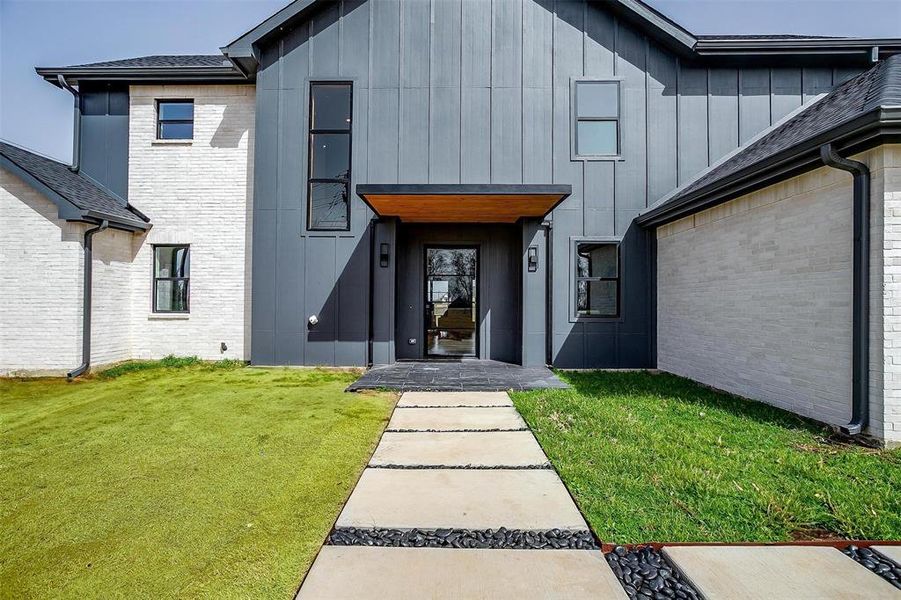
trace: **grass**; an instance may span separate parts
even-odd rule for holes
[[[633,543],[656,541],[783,541],[814,538],[901,539],[901,450],[881,451],[835,442],[825,427],[766,405],[710,390],[685,379],[664,374],[595,372],[591,373],[560,373],[572,386],[571,390],[513,393],[514,402],[530,426],[602,542]]]
[[[134,596],[243,598],[292,596],[355,482],[389,417],[394,397],[388,394],[344,394],[343,389],[358,376],[354,373],[317,370],[253,369],[234,363],[201,363],[195,359],[167,359],[163,361],[128,363],[86,380],[69,383],[59,379],[0,381],[0,597],[55,597],[82,598]]]

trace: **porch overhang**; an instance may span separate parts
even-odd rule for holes
[[[543,218],[571,194],[571,186],[558,184],[362,184],[356,186],[356,194],[381,218],[395,218],[408,223],[515,223],[521,218]]]

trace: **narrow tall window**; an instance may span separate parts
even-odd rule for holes
[[[310,111],[308,198],[308,230],[348,230],[350,223],[350,207],[352,84],[344,82],[311,83]]]
[[[188,245],[157,245],[153,247],[154,252],[153,281],[153,312],[160,313],[189,313],[190,254]]]
[[[617,156],[620,152],[620,133],[619,129],[620,109],[620,90],[618,81],[576,81],[574,85],[574,153],[577,157],[584,158]]]
[[[576,316],[603,317],[617,317],[619,313],[619,264],[618,245],[614,243],[581,242],[576,244]]]
[[[194,114],[194,105],[193,100],[158,100],[157,105],[157,139],[189,140],[193,138]]]

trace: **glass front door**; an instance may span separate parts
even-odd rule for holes
[[[425,314],[426,354],[431,357],[460,357],[477,355],[477,331],[478,309],[477,301],[478,283],[477,267],[478,263],[478,250],[474,248],[434,248],[426,248]]]

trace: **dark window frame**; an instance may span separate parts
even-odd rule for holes
[[[156,140],[166,140],[185,141],[194,139],[194,134],[195,112],[196,106],[193,98],[162,98],[156,100]],[[192,105],[192,119],[162,119],[160,109],[162,104],[186,104],[189,103]],[[191,124],[191,137],[181,138],[166,138],[162,137],[163,124]]]
[[[571,114],[571,160],[576,161],[622,161],[623,137],[622,129],[624,105],[623,100],[623,86],[621,77],[592,78],[577,77],[571,79],[570,86]],[[615,84],[617,88],[617,117],[580,117],[578,113],[578,89],[580,84]],[[616,151],[612,154],[580,154],[578,143],[578,126],[579,122],[616,122]]]
[[[310,80],[309,85],[308,116],[307,114],[308,127],[307,161],[308,165],[306,190],[307,194],[307,210],[306,227],[308,231],[351,231],[351,190],[353,147],[353,106],[354,82],[350,80]],[[349,106],[350,122],[346,129],[325,128],[321,129],[314,128],[313,121],[313,90],[316,85],[331,86],[343,85],[349,88]],[[346,181],[339,178],[313,178],[313,136],[324,134],[348,135],[348,165]],[[312,191],[315,183],[344,184],[346,203],[345,210],[345,227],[326,227],[313,225],[313,204]]]
[[[623,272],[623,238],[611,236],[580,236],[570,238],[570,303],[570,322],[592,321],[611,322],[624,322],[624,308],[622,303],[625,274]],[[580,281],[614,281],[616,285],[616,310],[614,315],[594,315],[580,312],[578,308],[578,289]],[[613,245],[616,250],[616,277],[579,277],[578,269],[579,246],[587,244],[598,245]]]
[[[152,312],[155,314],[190,314],[190,271],[187,277],[158,277],[156,271],[156,257],[157,249],[168,248],[186,248],[189,262],[189,270],[190,266],[191,244],[177,244],[169,243],[167,244],[156,244],[152,245],[152,256],[151,273],[153,282],[152,287]],[[157,293],[159,281],[185,281],[186,300],[185,305],[185,310],[162,310],[157,308]]]

